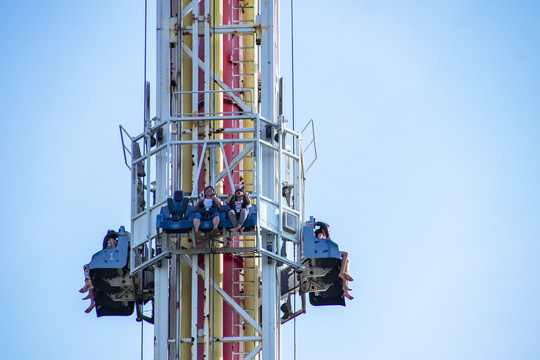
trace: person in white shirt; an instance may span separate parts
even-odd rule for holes
[[[195,232],[195,236],[199,239],[203,235],[200,229],[201,220],[212,220],[213,228],[210,233],[213,238],[219,235],[218,227],[220,222],[219,209],[221,206],[221,202],[217,196],[213,187],[208,185],[203,192],[204,196],[201,195],[193,210],[195,210],[193,222],[193,227]]]

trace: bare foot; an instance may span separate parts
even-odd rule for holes
[[[245,227],[241,227],[239,231],[241,234],[242,234],[245,229]]]
[[[95,306],[95,301],[93,295],[93,290],[90,290],[88,294],[83,300],[87,299],[91,299],[91,303],[89,307],[85,310],[85,313],[90,313],[93,309]]]
[[[93,300],[89,307],[85,310],[85,313],[89,313],[94,309],[95,305],[94,301]]]
[[[86,280],[86,282],[84,286],[78,291],[81,293],[83,293],[93,289],[94,288],[92,283],[91,280]]]
[[[236,226],[230,229],[231,232],[238,232],[240,227],[239,225]]]
[[[349,294],[347,290],[344,290],[343,294],[344,296],[345,297],[351,300],[352,300],[355,298]]]
[[[347,273],[340,273],[339,276],[340,277],[344,280],[349,281],[354,281],[354,279]]]

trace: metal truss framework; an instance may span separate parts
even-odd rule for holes
[[[183,353],[196,360],[202,350],[205,359],[214,359],[223,348],[223,344],[232,344],[233,359],[279,359],[279,268],[284,265],[300,268],[300,231],[304,213],[303,197],[304,177],[301,134],[287,129],[285,117],[275,112],[277,75],[274,18],[278,6],[273,2],[236,2],[244,7],[238,8],[231,24],[216,24],[215,3],[208,0],[196,2],[158,0],[157,93],[157,117],[147,120],[142,134],[132,138],[122,126],[121,133],[130,139],[131,145],[123,144],[126,163],[132,174],[131,273],[136,274],[151,266],[155,271],[155,359],[180,359]],[[228,183],[231,189],[243,184],[251,190],[253,203],[257,205],[258,215],[256,230],[240,235],[231,235],[225,228],[222,233],[226,247],[217,241],[199,247],[193,233],[170,235],[156,231],[157,214],[175,190],[188,190],[190,199],[196,199],[200,178],[213,185]],[[216,69],[217,56],[212,49],[221,34],[230,34],[239,38],[234,59],[238,64],[236,87],[228,85]],[[238,325],[232,336],[225,336],[214,320],[218,312],[211,308],[209,299],[218,299],[218,307],[229,306]],[[219,263],[225,255],[241,259],[244,265],[233,269],[233,290],[223,288]],[[223,128],[223,120],[237,120],[241,126]],[[285,231],[284,214],[291,216],[296,221]],[[233,104],[233,111],[225,111],[221,105],[226,101]],[[238,183],[239,173],[252,182]],[[234,146],[236,150],[231,153],[225,149]],[[126,154],[132,156],[128,166]],[[261,73],[260,90],[257,78]],[[203,325],[198,317],[202,311]],[[263,327],[260,314],[266,320]],[[291,190],[286,198],[285,189]]]

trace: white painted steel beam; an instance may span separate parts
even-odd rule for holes
[[[170,113],[169,109],[170,101],[170,81],[169,28],[170,0],[158,0],[157,5],[156,23],[157,27],[156,36],[157,53],[156,58],[157,91],[156,96],[156,116],[160,122],[167,122]],[[163,257],[161,266],[156,266],[155,273],[154,315],[155,319],[154,325],[155,345],[155,360],[168,360],[169,300],[169,272],[168,259]],[[160,202],[167,197],[168,183],[167,178],[167,156],[166,151],[162,151],[156,155],[156,201]],[[165,142],[169,139],[169,128],[163,127],[163,138]],[[151,181],[151,169],[147,169],[147,182]],[[151,233],[151,222],[148,217],[148,237]],[[147,196],[147,208],[151,207],[151,198]],[[147,183],[147,194],[150,195],[150,183]],[[146,146],[150,147],[150,142],[148,137]],[[169,245],[164,240],[162,246]],[[152,161],[147,161],[148,168]],[[151,216],[150,211],[147,216]]]

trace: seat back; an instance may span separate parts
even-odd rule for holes
[[[312,259],[327,258],[332,258],[341,259],[341,256],[338,245],[330,239],[321,239],[317,238],[314,234],[313,228],[313,224],[309,223],[303,226],[303,247],[304,257]]]
[[[189,198],[184,197],[183,191],[178,190],[173,193],[173,197],[167,199],[167,205],[162,207],[161,208],[156,220],[156,226],[158,230],[161,229],[168,233],[185,233],[190,231],[192,227],[192,220],[189,216],[193,213],[194,207],[189,205]]]
[[[167,207],[171,216],[171,220],[176,221],[183,220],[187,219],[186,212],[189,200],[188,198],[184,198],[184,193],[180,190],[174,191],[173,198],[167,199]]]
[[[93,255],[89,267],[90,270],[95,269],[121,269],[127,266],[128,262],[129,250],[129,238],[125,232],[119,235],[117,239],[117,246],[112,249],[107,248],[100,251]]]

